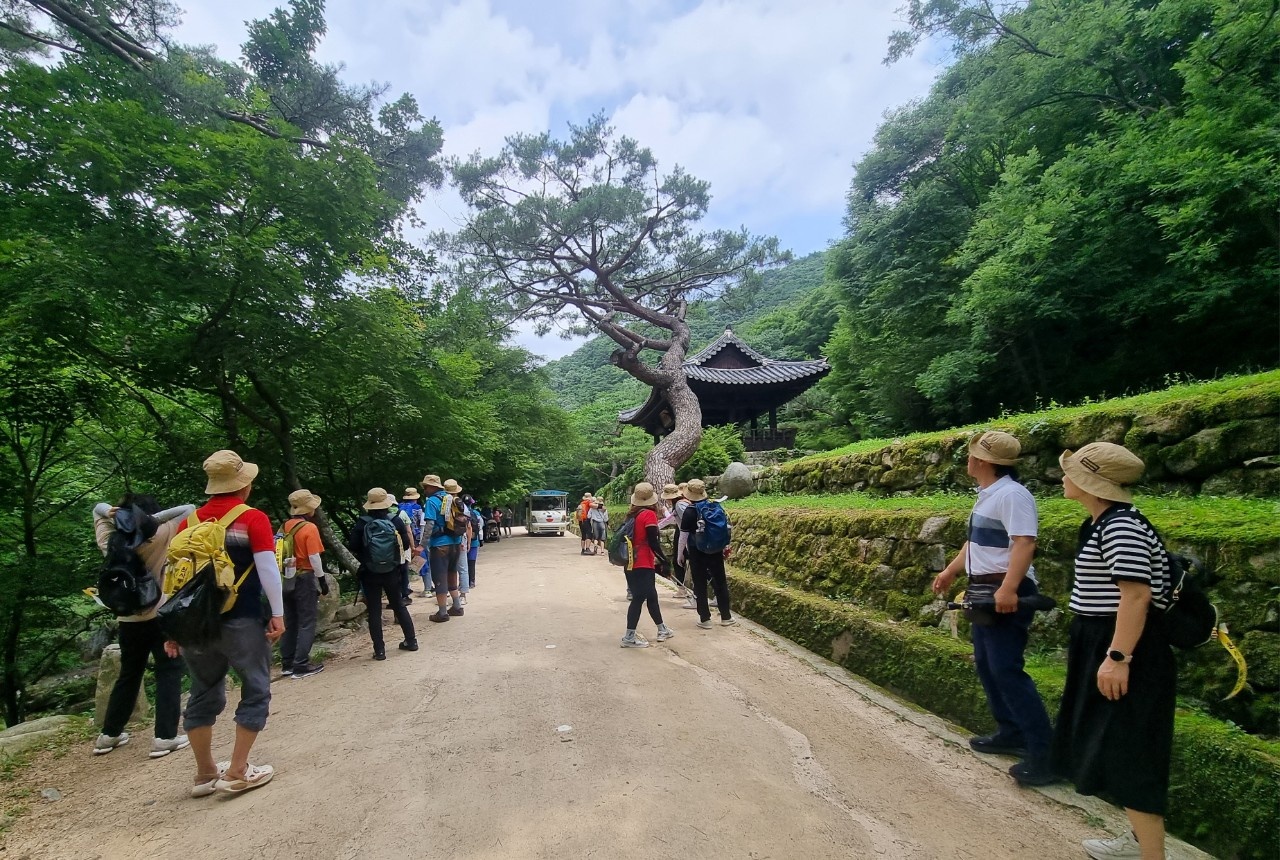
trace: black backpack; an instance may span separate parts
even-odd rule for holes
[[[116,511],[115,530],[109,538],[104,563],[99,572],[97,584],[97,596],[99,601],[119,617],[136,615],[158,603],[161,595],[160,585],[147,569],[136,549],[156,534],[158,525],[152,517],[136,506]]]
[[[1194,649],[1217,638],[1219,624],[1217,608],[1209,599],[1201,583],[1207,578],[1203,565],[1195,559],[1170,551],[1159,532],[1144,515],[1131,507],[1112,507],[1094,525],[1091,539],[1099,542],[1103,525],[1122,516],[1141,522],[1154,533],[1168,561],[1168,579],[1162,598],[1167,605],[1164,616],[1170,643],[1180,649]]]

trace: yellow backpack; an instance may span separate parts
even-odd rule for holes
[[[237,581],[235,574],[235,565],[225,548],[226,530],[237,518],[251,508],[245,504],[239,504],[217,520],[200,521],[194,511],[188,519],[186,528],[176,534],[168,546],[163,588],[165,596],[172,596],[208,566],[212,568],[216,585],[228,594],[221,612],[228,612],[235,604],[239,589],[255,568],[252,563]]]

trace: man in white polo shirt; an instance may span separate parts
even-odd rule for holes
[[[1043,785],[1055,781],[1048,759],[1052,728],[1044,704],[1024,666],[1024,654],[1034,609],[1019,609],[1018,598],[1037,593],[1033,561],[1038,531],[1038,512],[1033,496],[1015,477],[1021,443],[1010,434],[990,430],[973,440],[969,446],[968,473],[979,485],[978,499],[969,518],[966,543],[933,582],[934,593],[945,594],[961,571],[966,573],[970,588],[995,586],[995,613],[975,617],[972,631],[975,665],[998,729],[994,734],[970,739],[970,747],[978,752],[1020,755],[1024,759],[1008,771],[1020,785]]]

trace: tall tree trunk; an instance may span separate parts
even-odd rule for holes
[[[700,443],[702,434],[700,402],[690,388],[682,366],[689,341],[689,330],[681,319],[673,332],[673,345],[663,356],[659,364],[659,370],[665,379],[664,392],[673,414],[674,428],[645,456],[645,476],[659,492],[666,483],[673,483],[676,471],[692,457]]]

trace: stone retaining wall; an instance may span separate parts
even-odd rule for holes
[[[930,593],[931,581],[963,543],[966,520],[964,514],[939,515],[909,511],[855,510],[816,511],[781,507],[776,509],[730,509],[734,530],[733,564],[804,591],[885,613],[891,618],[925,627],[943,624],[945,605]],[[1280,719],[1280,550],[1273,543],[1179,538],[1175,530],[1167,536],[1173,549],[1204,560],[1217,579],[1210,593],[1250,665],[1250,689],[1229,701],[1221,701],[1235,681],[1235,666],[1223,648],[1211,644],[1191,652],[1181,652],[1180,694],[1201,702],[1212,713],[1255,732],[1274,734]],[[1042,521],[1035,566],[1042,590],[1066,606],[1076,541],[1075,526]],[[1065,644],[1068,615],[1060,610],[1036,614],[1033,647],[1052,650]]]
[[[1093,406],[1062,409],[991,422],[986,428],[1010,431],[1022,441],[1024,458],[1018,470],[1033,493],[1061,483],[1058,457],[1064,448],[1075,449],[1093,440],[1125,444],[1148,464],[1143,486],[1149,492],[1203,493],[1217,495],[1280,496],[1280,371],[1233,381],[1186,387],[1186,396],[1153,404],[1151,396],[1112,400]],[[906,437],[859,453],[794,461],[764,470],[758,483],[763,492],[822,493],[864,491],[885,493],[933,492],[972,487],[972,480],[966,475],[967,445],[976,427]]]

